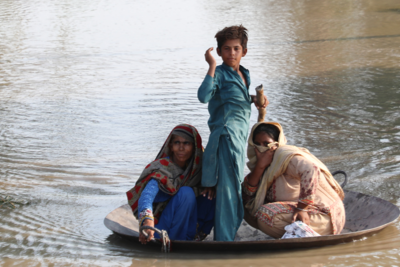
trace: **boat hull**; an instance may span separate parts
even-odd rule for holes
[[[171,247],[173,251],[195,250],[202,251],[262,251],[290,249],[318,247],[350,242],[372,235],[378,232],[396,221],[400,215],[400,209],[395,205],[382,199],[360,193],[345,190],[345,197],[344,204],[346,212],[346,219],[345,230],[341,234],[324,236],[302,238],[284,239],[272,239],[249,241],[235,241],[231,242],[209,241],[195,242],[197,241],[171,241]],[[107,215],[104,221],[105,226],[115,233],[138,242],[139,234],[139,226],[128,205],[123,205]],[[247,232],[240,233],[240,228],[238,234],[247,234],[251,231],[259,231],[246,224],[243,226]],[[155,240],[149,243],[159,246],[159,241]]]

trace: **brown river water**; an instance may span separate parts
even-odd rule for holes
[[[125,0],[58,1],[42,0],[0,0],[0,194],[7,194],[31,203],[15,209],[0,208],[0,266],[313,266],[400,266],[400,221],[373,236],[357,242],[313,249],[236,253],[183,253],[161,254],[158,248],[153,249],[127,241],[111,233],[103,224],[104,217],[111,211],[126,202],[125,192],[132,187],[146,164],[153,160],[170,130],[178,123],[188,123],[198,127],[206,146],[209,133],[207,106],[197,101],[197,90],[208,69],[203,54],[207,48],[216,45],[214,34],[225,26],[243,23],[249,30],[248,55],[242,59],[242,64],[251,71],[251,93],[258,84],[263,83],[270,101],[266,119],[282,122],[289,144],[306,147],[325,162],[331,171],[340,169],[348,172],[350,180],[346,189],[376,196],[400,206],[400,2],[396,0],[290,0],[286,1],[258,0],[151,1]],[[256,123],[257,111],[253,106],[251,123]]]

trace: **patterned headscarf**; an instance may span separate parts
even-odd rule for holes
[[[126,193],[127,194],[128,202],[132,210],[135,217],[138,218],[138,205],[139,199],[143,190],[151,179],[156,179],[160,190],[165,193],[172,196],[177,193],[181,186],[188,186],[193,188],[196,196],[199,194],[199,188],[201,184],[201,169],[203,150],[201,137],[195,127],[185,124],[180,124],[172,130],[157,156],[153,162],[146,166],[133,188]],[[171,158],[166,158],[171,155],[169,145],[173,135],[178,135],[193,143],[193,154],[185,168],[186,169],[182,169],[173,162]],[[156,225],[157,223],[162,211],[163,211],[168,202],[167,200],[166,202],[154,203],[153,208],[153,214]]]

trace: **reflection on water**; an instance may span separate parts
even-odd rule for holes
[[[173,0],[168,2],[110,1],[0,1],[0,193],[7,193],[30,201],[29,205],[14,210],[0,209],[0,265],[85,265],[145,266],[210,265],[256,266],[261,265],[279,266],[293,264],[304,266],[356,266],[366,261],[374,265],[399,265],[400,222],[365,240],[324,248],[276,252],[232,254],[204,253],[176,253],[166,256],[153,249],[131,243],[112,234],[103,225],[104,215],[125,202],[124,192],[131,187],[145,165],[154,158],[170,130],[178,123],[190,123],[198,128],[206,145],[208,135],[206,106],[197,101],[196,91],[206,72],[204,51],[215,44],[213,37],[216,31],[227,25],[242,23],[250,30],[249,51],[242,64],[251,70],[252,88],[263,82],[271,102],[267,116],[282,123],[290,144],[306,147],[326,162],[331,170],[343,169],[351,175],[347,189],[377,196],[400,206],[400,88],[399,60],[400,50],[400,6],[395,0],[375,1],[214,1],[198,2]],[[258,115],[253,109],[252,124]]]

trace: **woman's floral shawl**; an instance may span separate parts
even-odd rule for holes
[[[160,190],[165,193],[172,196],[177,193],[181,186],[188,186],[193,188],[196,195],[197,196],[199,192],[199,188],[201,184],[201,169],[203,150],[201,137],[195,127],[185,124],[180,124],[172,130],[156,158],[153,162],[146,166],[133,188],[126,193],[127,194],[128,202],[132,210],[135,217],[138,218],[138,202],[143,190],[151,179],[156,179]],[[172,159],[168,158],[169,154],[169,145],[172,135],[177,135],[194,142],[194,150],[193,155],[190,159],[185,169],[181,169],[180,167],[173,163]],[[168,201],[165,202],[153,203],[153,213],[155,224],[157,224],[158,220]]]

